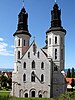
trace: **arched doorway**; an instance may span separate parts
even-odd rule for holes
[[[20,90],[19,93],[19,97],[23,97],[23,90]]]
[[[25,93],[25,98],[28,98],[28,93]]]
[[[39,98],[42,98],[42,94],[39,94]]]
[[[31,97],[35,97],[35,91],[32,91],[31,93]]]

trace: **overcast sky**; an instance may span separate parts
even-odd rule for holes
[[[18,15],[21,10],[23,4],[22,0],[0,0],[0,68],[14,68],[14,39],[13,35],[17,28],[18,19]],[[54,1],[56,0],[25,0],[25,1],[24,5],[26,10],[28,13],[28,26],[29,32],[30,32],[32,36],[31,39],[31,43],[33,40],[34,35],[36,37],[36,41],[39,47],[42,48],[45,44],[46,32],[50,26],[51,16],[51,10],[53,9]],[[57,0],[58,6],[59,4],[59,9],[61,9],[61,13],[62,25],[67,32],[66,36],[65,37],[65,68],[70,68],[75,67],[75,0]]]

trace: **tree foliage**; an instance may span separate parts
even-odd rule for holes
[[[67,78],[71,78],[71,76],[70,67],[67,72]]]
[[[0,77],[0,87],[7,88],[7,87],[11,88],[12,84],[12,81],[10,77],[7,77],[2,74]]]

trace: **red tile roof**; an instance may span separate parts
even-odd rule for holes
[[[71,84],[72,80],[73,79],[75,80],[75,78],[71,78],[66,78],[66,82],[67,80],[68,84]]]

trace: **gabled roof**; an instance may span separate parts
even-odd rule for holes
[[[37,45],[35,41],[33,41],[30,46],[29,46],[24,54],[20,59],[21,60],[30,48],[34,43]],[[40,49],[46,57],[47,57],[47,54],[41,49]]]
[[[72,80],[73,79],[75,80],[75,78],[71,78],[66,78],[66,82],[67,80],[68,84],[71,84]]]
[[[35,41],[33,41],[30,46],[29,46],[24,54],[20,59],[24,58],[23,57],[32,45],[34,42]]]

